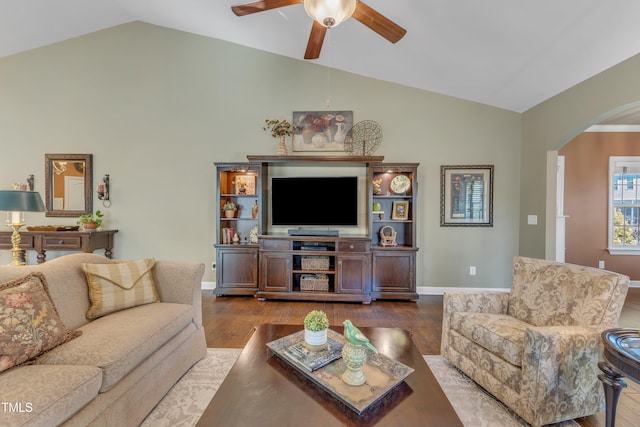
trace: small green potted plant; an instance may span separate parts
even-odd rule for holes
[[[228,201],[223,205],[223,208],[224,214],[226,218],[233,218],[238,208],[235,203]]]
[[[314,310],[309,312],[304,319],[305,337],[305,343],[310,350],[320,350],[327,344],[327,330],[329,326],[329,322],[326,313],[320,310]]]
[[[82,225],[84,230],[90,230],[99,228],[102,224],[102,219],[104,215],[102,214],[100,210],[96,210],[95,214],[92,213],[81,215],[77,222],[78,225]]]
[[[284,156],[288,154],[285,142],[285,136],[291,136],[298,128],[297,126],[293,125],[287,120],[270,119],[266,119],[263,127],[263,131],[270,132],[274,138],[279,138],[280,142],[276,154]]]

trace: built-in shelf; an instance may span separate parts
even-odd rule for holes
[[[417,300],[415,272],[417,224],[417,163],[383,163],[384,156],[278,155],[247,155],[248,163],[216,163],[218,183],[217,196],[218,217],[217,221],[218,241],[215,246],[217,251],[217,294],[255,295],[261,299],[281,299],[364,302],[384,298]],[[362,236],[308,237],[269,234],[266,213],[269,207],[269,178],[272,165],[279,168],[312,166],[331,167],[354,166],[366,168],[366,186],[360,189],[366,196],[366,230]],[[328,279],[328,291],[301,291],[300,282],[304,275],[325,274]],[[248,232],[255,227],[259,229],[259,245],[234,244],[220,237],[230,228],[239,233],[242,243],[247,243]],[[299,261],[303,257],[322,257],[329,257],[329,268],[303,268]],[[255,194],[242,194],[233,184],[246,175],[255,177]],[[391,226],[396,234],[396,246],[382,245],[379,233],[383,226]],[[241,206],[239,217],[228,219],[222,218],[222,206],[227,200]],[[393,180],[400,175],[408,182],[406,191],[399,194],[397,185],[392,185]],[[257,203],[257,217],[251,215],[252,203]],[[322,246],[323,250],[310,250],[304,246]],[[378,206],[378,211],[373,210],[374,201]]]

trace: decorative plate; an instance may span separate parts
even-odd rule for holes
[[[405,175],[399,175],[391,180],[390,187],[393,192],[398,194],[401,193],[406,193],[409,189],[411,185],[410,179]]]
[[[381,144],[383,135],[381,126],[377,122],[370,120],[366,120],[357,123],[349,130],[345,138],[345,150],[349,155],[360,156],[367,156],[372,155],[379,146]]]

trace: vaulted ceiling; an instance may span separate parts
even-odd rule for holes
[[[392,44],[352,18],[329,30],[319,59],[313,62],[358,74],[494,106],[517,112],[522,112],[584,80],[640,52],[640,0],[367,0],[365,3],[408,30],[406,36],[396,44]],[[300,4],[240,17],[231,13],[230,6],[244,2],[240,0],[0,0],[0,57],[10,55],[131,21],[139,21],[220,39],[302,60],[312,22]]]

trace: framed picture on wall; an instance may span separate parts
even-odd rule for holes
[[[353,125],[353,111],[300,111],[298,112],[293,112],[293,123],[296,127],[293,137],[292,147],[294,152],[315,151],[338,152],[345,152],[345,146],[344,142],[347,134]]]
[[[493,227],[493,188],[494,166],[490,165],[472,166],[441,166],[441,226],[489,227]]]

